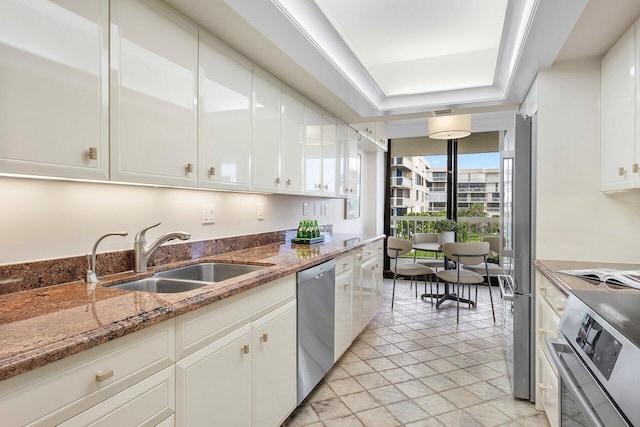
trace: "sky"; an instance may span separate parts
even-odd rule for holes
[[[500,154],[495,152],[493,153],[465,154],[460,154],[458,157],[458,169],[498,168],[500,165]],[[424,159],[429,162],[431,168],[446,168],[447,164],[447,158],[446,154],[441,156],[424,156]]]

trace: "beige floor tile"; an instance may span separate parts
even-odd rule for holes
[[[421,348],[423,347],[410,340],[402,342],[394,344],[399,348],[401,349],[405,352],[416,351],[423,349]]]
[[[480,423],[475,420],[468,414],[461,410],[457,411],[451,412],[440,416],[436,419],[444,425],[444,426],[449,427],[484,427]]]
[[[512,394],[512,388],[511,381],[509,377],[505,375],[500,377],[489,380],[488,383],[498,388],[507,394]]]
[[[545,413],[539,413],[530,417],[522,418],[517,421],[523,426],[530,427],[546,427],[550,426],[547,418]]]
[[[331,388],[338,396],[342,396],[364,390],[362,386],[353,378],[346,378],[341,380],[331,381],[327,383]]]
[[[377,346],[373,348],[380,353],[382,355],[387,357],[393,355],[400,354],[404,354],[403,350],[392,344],[386,344],[388,345]]]
[[[304,403],[298,407],[289,418],[286,424],[289,427],[298,427],[307,426],[317,422],[321,419],[318,416],[314,411],[310,405]]]
[[[386,339],[377,335],[373,334],[373,336],[370,336],[361,338],[363,342],[367,343],[370,347],[376,346],[385,345],[389,343]]]
[[[478,365],[478,362],[473,359],[461,354],[458,355],[450,357],[448,357],[447,360],[455,365],[460,368],[467,368]]]
[[[437,375],[438,373],[432,369],[426,364],[422,363],[417,363],[419,364],[414,364],[406,366],[403,366],[403,369],[412,375],[416,378],[423,378],[428,376]]]
[[[370,367],[376,371],[381,371],[395,368],[398,366],[386,358],[382,356],[382,358],[371,359],[366,361],[366,362]]]
[[[393,414],[383,407],[373,409],[369,410],[360,412],[355,414],[360,421],[367,427],[391,427],[398,426],[401,424],[393,415]]]
[[[367,391],[360,392],[341,397],[341,399],[349,408],[353,413],[371,409],[382,405]]]
[[[391,383],[396,383],[408,381],[415,378],[410,374],[401,368],[396,368],[391,370],[381,371],[380,374]]]
[[[404,401],[392,404],[386,406],[386,409],[390,411],[398,420],[404,424],[416,421],[430,417],[423,409],[411,400],[406,400],[408,401]]]
[[[351,377],[350,376],[340,365],[336,365],[325,375],[324,380],[328,382],[329,381],[333,381],[342,379],[347,378]]]
[[[435,392],[419,380],[413,380],[402,383],[395,384],[395,386],[411,399],[427,395],[433,394]]]
[[[326,383],[322,382],[313,390],[307,398],[307,402],[316,402],[333,398],[337,397],[336,393],[329,387]]]
[[[438,375],[434,376],[426,377],[419,380],[432,389],[437,392],[442,392],[454,388],[458,387],[458,385],[449,379],[442,375]]]
[[[421,349],[423,350],[410,351],[408,354],[415,358],[417,360],[423,362],[428,362],[432,360],[439,359],[439,356],[429,350],[425,349]]]
[[[458,367],[449,362],[445,359],[438,359],[429,362],[429,366],[433,369],[439,373],[443,373],[453,371],[459,369]]]
[[[501,376],[501,374],[483,365],[478,365],[470,367],[463,369],[467,372],[471,374],[484,381],[493,380],[491,379],[497,378]]]
[[[434,347],[430,348],[429,350],[435,354],[443,358],[446,358],[460,354],[455,350],[447,345],[440,345],[442,346]]]
[[[472,393],[479,398],[484,401],[494,400],[494,399],[505,396],[505,393],[497,387],[495,387],[488,383],[484,382],[480,382],[463,387],[468,391]]]
[[[490,427],[498,426],[511,421],[509,417],[487,403],[481,404],[464,409],[465,412],[470,415],[483,426]]]
[[[534,406],[528,402],[517,400],[512,396],[509,395],[502,398],[488,402],[489,404],[502,412],[512,419],[516,420],[522,418],[528,417],[537,414],[537,412]]]
[[[374,372],[369,374],[360,375],[353,378],[365,389],[369,390],[380,387],[385,386],[391,383],[378,373]]]
[[[373,359],[382,357],[382,354],[381,354],[372,347],[366,347],[368,348],[363,348],[355,350],[353,352],[359,359],[364,360]]]
[[[461,409],[476,405],[482,403],[484,400],[480,399],[472,393],[461,387],[453,389],[440,393],[441,396],[445,398],[451,402],[457,407]]]
[[[480,379],[470,374],[467,371],[460,369],[457,370],[443,373],[443,375],[454,382],[460,386],[464,386],[472,384],[480,381]]]
[[[346,416],[327,420],[326,419],[323,423],[325,427],[362,427],[363,425],[354,414]]]
[[[392,355],[387,357],[390,361],[400,367],[418,363],[419,361],[408,354],[406,353],[402,353],[400,354]]]
[[[310,404],[313,410],[321,420],[326,420],[339,417],[346,416],[351,414],[351,412],[347,406],[338,398],[326,400],[319,402],[315,402]]]
[[[340,358],[338,362],[339,364],[346,363],[351,363],[356,362],[360,360],[350,349],[349,351],[345,352],[345,354]]]
[[[414,402],[418,404],[421,408],[431,415],[436,416],[456,410],[456,406],[438,394],[434,394],[414,399]]]
[[[410,423],[406,424],[405,423],[405,427],[442,427],[443,425],[434,418],[429,418],[425,419]]]
[[[369,389],[370,394],[374,396],[381,404],[386,405],[401,401],[408,399],[408,397],[397,388],[392,385],[390,385],[370,390]]]
[[[342,368],[346,371],[352,376],[360,375],[374,372],[374,370],[366,363],[362,361],[347,363],[341,364]]]

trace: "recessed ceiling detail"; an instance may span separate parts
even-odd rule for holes
[[[383,91],[386,96],[412,94],[487,86],[491,86],[494,82],[498,56],[508,0],[379,0],[375,2],[368,0],[314,0],[344,41]]]

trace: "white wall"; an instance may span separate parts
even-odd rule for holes
[[[358,219],[344,220],[344,200],[295,196],[250,194],[182,189],[5,177],[0,177],[0,264],[6,264],[79,255],[90,252],[95,240],[104,233],[115,231],[129,231],[128,237],[110,237],[101,243],[99,252],[127,249],[132,249],[134,236],[142,228],[162,221],[162,226],[148,232],[148,242],[167,231],[183,230],[192,234],[192,241],[295,228],[303,217],[302,206],[304,201],[315,205],[328,204],[327,216],[311,215],[306,218],[317,218],[320,224],[334,224],[334,232],[353,233],[364,233],[366,220],[376,222],[376,214],[363,215]],[[364,207],[368,192],[376,193],[377,189],[371,183],[376,181],[367,177],[367,155],[363,157],[362,182]],[[201,208],[202,204],[214,204],[216,208],[216,224],[201,225]],[[257,203],[264,203],[265,220],[257,221]]]
[[[600,59],[561,63],[539,73],[538,80],[538,138],[537,161],[537,259],[548,259],[621,262],[640,262],[640,247],[637,242],[640,235],[640,192],[601,193],[600,185]]]

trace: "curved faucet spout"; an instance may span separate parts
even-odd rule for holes
[[[188,240],[191,238],[191,234],[189,233],[179,231],[167,233],[159,237],[150,245],[146,246],[146,231],[151,228],[157,227],[161,224],[159,223],[144,229],[137,233],[134,243],[134,272],[146,272],[148,259],[162,244],[173,239]]]

